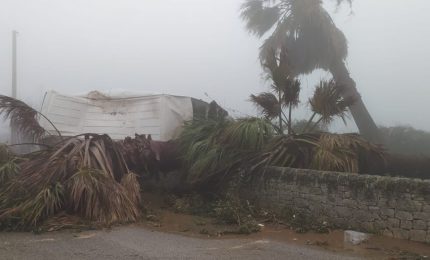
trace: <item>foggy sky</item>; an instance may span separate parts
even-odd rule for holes
[[[93,90],[125,89],[132,91],[143,91],[192,96],[208,100],[215,99],[231,113],[239,116],[253,115],[257,112],[248,101],[249,94],[267,91],[267,83],[263,80],[257,52],[262,41],[248,34],[239,16],[240,0],[0,0],[0,93],[10,95],[11,77],[11,30],[18,30],[18,97],[37,107],[45,91],[53,89],[68,94],[81,93]],[[348,66],[366,105],[377,123],[386,126],[402,124],[430,131],[430,121],[427,114],[430,109],[430,85],[428,77],[430,68],[430,25],[427,19],[430,1],[426,0],[354,0],[352,16],[346,6],[336,12],[330,5],[335,22],[344,32],[349,42]],[[302,106],[306,105],[307,98],[320,78],[329,78],[329,73],[318,72],[302,78]],[[350,122],[346,128],[338,121],[332,129],[343,131],[356,131],[354,124]],[[303,118],[308,113],[303,109],[297,115]]]

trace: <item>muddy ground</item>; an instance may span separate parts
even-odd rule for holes
[[[91,230],[76,228],[52,232],[44,232],[38,235],[31,233],[0,233],[0,259],[428,259],[430,255],[430,245],[376,236],[372,236],[370,240],[357,246],[348,245],[344,243],[343,231],[337,230],[322,233],[308,232],[299,234],[284,224],[270,222],[261,223],[261,231],[247,235],[241,234],[236,234],[237,226],[222,224],[216,218],[179,213],[164,203],[163,198],[146,194],[144,197],[147,210],[144,218],[137,224],[115,227],[99,230]]]
[[[219,220],[205,216],[199,216],[175,212],[172,208],[165,204],[161,197],[148,194],[145,196],[149,211],[147,219],[136,225],[152,231],[170,233],[193,238],[214,240],[244,239],[276,241],[282,243],[308,248],[319,249],[334,253],[352,255],[360,257],[376,259],[430,259],[430,245],[422,243],[407,241],[374,235],[367,241],[359,245],[351,245],[344,242],[344,230],[331,230],[327,233],[308,232],[304,233],[298,233],[283,223],[275,223],[271,222],[261,223],[261,231],[247,235],[243,234],[236,234],[237,227],[233,225],[220,224]]]

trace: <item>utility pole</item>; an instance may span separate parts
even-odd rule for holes
[[[16,99],[17,97],[17,36],[18,32],[14,30],[12,32],[12,97]],[[11,133],[11,143],[15,145],[18,141],[18,135],[16,131],[16,127],[12,124],[10,125]]]
[[[18,32],[14,30],[13,32],[12,30],[12,96],[13,98],[17,98],[17,36]]]

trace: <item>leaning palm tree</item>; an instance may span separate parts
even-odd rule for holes
[[[267,54],[273,49],[279,53],[281,62],[283,57],[288,58],[288,62],[294,66],[290,69],[293,76],[310,73],[318,68],[330,71],[337,83],[346,86],[343,95],[347,99],[351,98],[355,100],[354,104],[349,107],[361,134],[370,141],[380,142],[378,128],[367,110],[360,96],[345,64],[345,60],[348,52],[347,41],[343,33],[335,25],[328,12],[324,9],[322,0],[246,0],[242,7],[241,15],[246,24],[248,30],[260,38],[264,37],[267,33],[271,33],[261,47],[260,58],[263,65],[267,62]],[[338,4],[345,2],[351,2],[351,0],[335,0]],[[282,54],[288,49],[288,56]]]

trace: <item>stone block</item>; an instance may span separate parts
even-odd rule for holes
[[[420,230],[426,230],[427,228],[427,222],[423,220],[414,220],[413,223],[413,229]]]
[[[336,209],[336,213],[337,211],[338,216],[343,217],[350,217],[352,214],[352,210],[349,208],[341,206],[337,206]]]
[[[430,213],[430,205],[423,205],[423,207],[422,211],[428,213]]]
[[[394,212],[395,213],[394,209],[383,208],[382,210],[381,208],[381,215],[391,218],[395,217],[394,216]]]
[[[386,229],[388,226],[387,222],[382,220],[376,220],[378,221],[374,221],[374,228],[376,232],[380,232],[382,230]]]
[[[424,220],[425,221],[430,220],[430,212],[413,212],[413,215],[414,219]]]
[[[387,222],[388,222],[389,227],[394,228],[399,228],[400,226],[400,220],[395,218],[388,218]]]
[[[412,221],[406,220],[401,220],[400,228],[410,230],[412,229]]]
[[[406,211],[399,211],[395,212],[395,217],[401,220],[413,220],[413,215],[410,213]]]
[[[348,230],[346,231],[344,231],[344,242],[347,244],[358,245],[366,241],[370,238],[370,235],[365,233]]]
[[[420,242],[426,242],[426,238],[427,234],[426,231],[422,230],[411,230],[410,233],[410,240]]]
[[[398,201],[396,209],[403,211],[421,211],[423,204],[422,206],[422,202],[418,201],[416,201],[409,199],[405,199],[407,200],[400,200]]]
[[[369,206],[369,211],[380,211],[380,208],[376,206]]]

